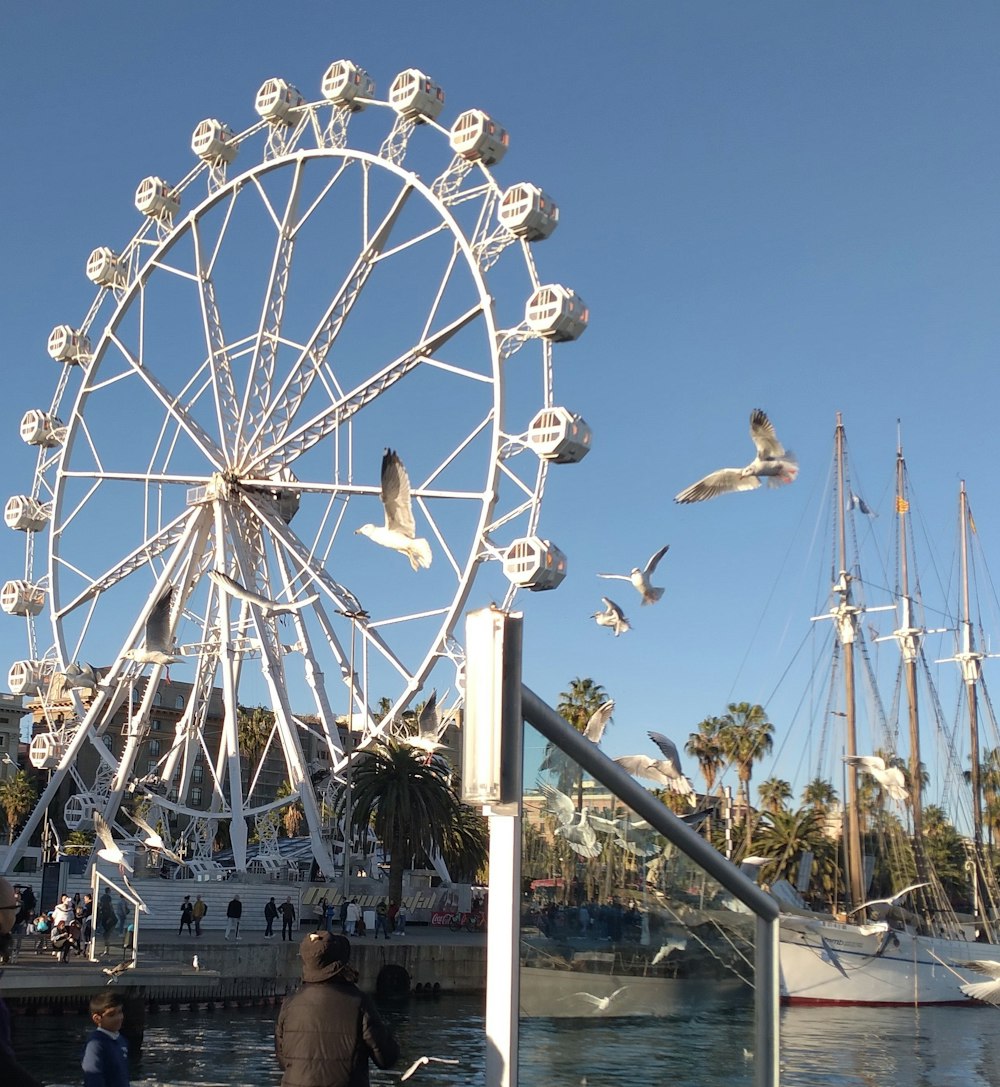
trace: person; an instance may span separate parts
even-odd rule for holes
[[[6,1087],[42,1087],[40,1081],[34,1078],[17,1060],[11,1041],[9,1010],[0,997],[0,1082]],[[18,906],[12,885],[5,879],[0,876],[0,950],[5,950],[11,943],[11,934],[18,911]]]
[[[361,917],[361,912],[356,899],[352,899],[348,905],[345,918],[346,932],[351,935],[355,935],[357,931],[357,925]]]
[[[181,905],[180,912],[180,922],[178,932],[179,936],[186,926],[189,935],[193,935],[192,930],[193,916],[193,904],[191,903],[190,896],[185,896]]]
[[[349,906],[349,899],[345,896],[342,900],[339,910],[339,918],[341,926],[341,932],[346,935],[348,931],[347,925],[347,921]],[[331,925],[327,924],[328,931],[332,931]]]
[[[129,908],[124,897],[120,895],[116,904],[116,917],[119,929],[124,932],[128,919]]]
[[[242,914],[242,904],[238,895],[234,895],[234,897],[229,903],[227,907],[227,924],[225,934],[225,939],[229,940],[231,934],[235,933],[235,939],[240,940],[239,931],[240,921]]]
[[[79,946],[76,942],[71,927],[67,925],[65,921],[59,920],[51,933],[50,940],[54,956],[64,963],[68,961],[70,951]]]
[[[201,895],[197,895],[196,900],[192,908],[192,912],[196,937],[202,936],[201,924],[207,912],[207,905],[203,900]]]
[[[288,941],[293,940],[292,927],[296,917],[296,913],[294,905],[291,900],[290,896],[286,896],[286,899],[279,908],[282,920],[282,941],[286,941],[286,931]]]
[[[399,904],[394,900],[390,900],[387,917],[388,931],[390,934],[396,931],[397,920],[399,909]]]
[[[396,932],[400,937],[405,935],[407,916],[405,902],[401,901],[395,919]]]
[[[384,899],[381,899],[376,907],[375,916],[374,938],[377,940],[380,929],[384,934],[385,939],[389,940],[390,936],[388,925],[388,907]]]
[[[399,1058],[399,1046],[392,1032],[379,1015],[371,998],[357,987],[358,972],[349,965],[350,943],[345,937],[324,932],[311,932],[301,943],[299,956],[302,961],[302,987],[293,995],[283,1001],[275,1029],[275,1052],[282,1071],[281,1087],[305,1087],[322,1083],[325,1087],[369,1087],[369,1061],[381,1069],[390,1069]]]
[[[273,938],[273,924],[278,916],[278,910],[273,895],[264,908],[264,917],[266,922],[265,939]]]
[[[98,921],[103,935],[104,949],[104,954],[110,953],[112,936],[117,926],[117,920],[114,905],[109,891],[106,887],[99,900],[98,907]]]
[[[63,894],[58,904],[53,908],[52,913],[54,923],[57,924],[61,920],[68,924],[70,920],[74,915],[74,909],[70,895]]]
[[[121,993],[105,989],[92,998],[89,1005],[90,1017],[95,1027],[87,1037],[82,1057],[83,1081],[84,1087],[129,1087],[128,1048],[121,1031],[124,1020],[124,1001]]]
[[[326,920],[328,901],[325,894],[315,908],[315,914],[316,922],[315,927],[317,930],[322,926],[327,927]]]

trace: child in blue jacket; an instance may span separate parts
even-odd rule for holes
[[[120,994],[105,989],[90,1000],[89,1011],[96,1028],[87,1037],[82,1059],[84,1078],[84,1087],[130,1087],[127,1044],[120,1032],[124,1019],[123,999]]]

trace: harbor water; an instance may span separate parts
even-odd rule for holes
[[[967,1007],[914,1009],[790,1008],[782,1011],[781,1087],[1000,1087],[1000,1009]],[[688,1016],[636,1018],[531,1019],[521,1023],[521,1087],[608,1087],[629,1082],[651,1087],[753,1087],[753,1055],[746,1041],[753,1036],[752,1008],[744,1007]],[[133,1072],[133,1087],[277,1087],[281,1075],[273,1054],[274,1008],[245,1008],[232,1010],[161,1012],[149,1018],[141,1058]],[[381,1009],[400,1039],[403,1055],[395,1074],[373,1070],[372,1084],[399,1083],[399,1072],[423,1054],[454,1059],[458,1064],[431,1063],[419,1069],[412,1081],[441,1087],[485,1087],[484,1006],[480,997],[446,995]],[[22,1060],[47,1083],[79,1084],[79,1053],[87,1025],[82,1016],[16,1018],[15,1043]]]

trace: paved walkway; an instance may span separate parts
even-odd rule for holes
[[[480,946],[486,944],[487,938],[485,931],[469,932],[463,930],[453,931],[447,926],[418,925],[408,924],[405,933],[401,935],[394,933],[388,942],[380,933],[378,942],[404,944]],[[203,926],[202,937],[189,936],[185,930],[179,935],[174,931],[140,929],[142,940],[167,946],[209,943],[225,943],[224,928]],[[241,924],[240,943],[266,944],[273,941],[265,939],[263,924],[257,923],[251,928]],[[308,933],[316,930],[315,925],[307,923],[293,932],[294,942],[299,942]],[[376,942],[373,935],[360,936],[349,936],[351,943],[360,946]],[[280,929],[276,924],[273,942],[281,942]],[[340,929],[339,923],[334,923],[333,932],[339,935]]]

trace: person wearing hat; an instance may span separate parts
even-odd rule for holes
[[[350,945],[346,937],[320,931],[309,933],[301,943],[299,955],[302,961],[302,987],[282,1004],[275,1030],[275,1048],[278,1061],[283,1071],[281,1087],[369,1087],[369,1060],[381,1069],[391,1068],[399,1058],[399,1047],[393,1033],[380,1017],[371,998],[357,987],[358,972],[349,965]]]
[[[9,1012],[4,1002],[0,998],[0,1083],[5,1087],[41,1087],[41,1083],[27,1072],[17,1060],[11,1042]],[[6,949],[10,944],[11,934],[20,907],[12,885],[0,876],[0,950]]]

